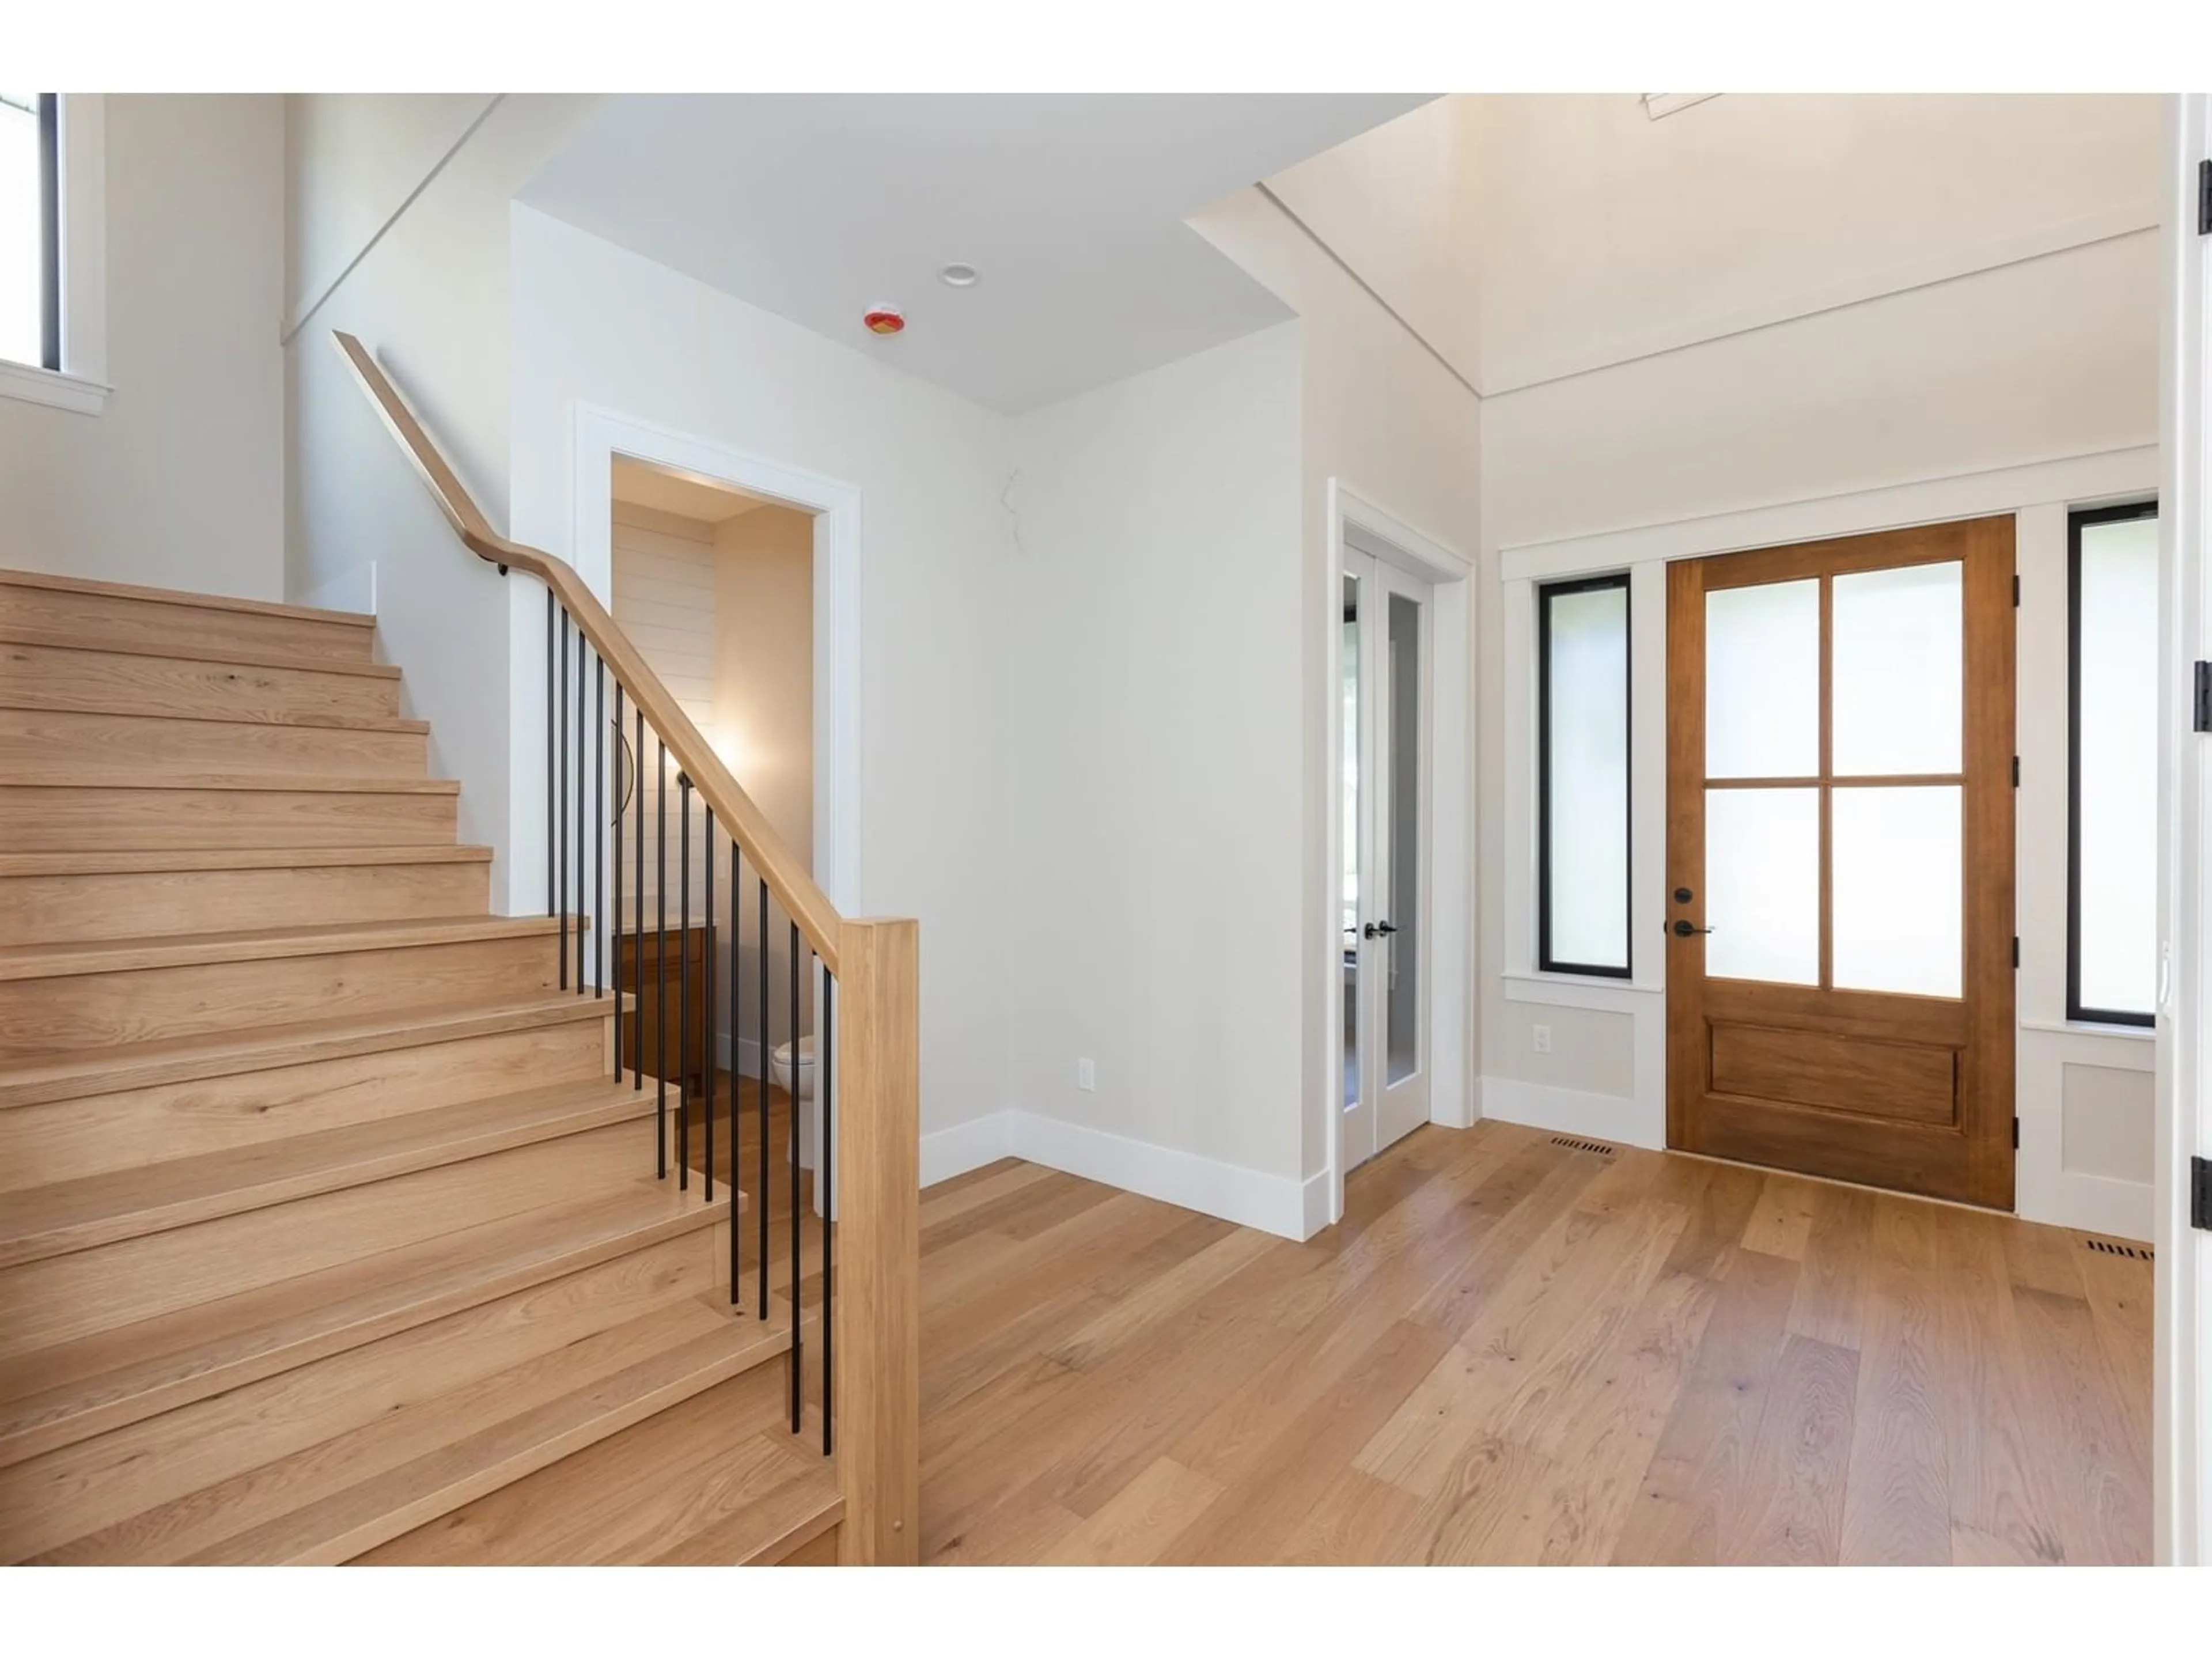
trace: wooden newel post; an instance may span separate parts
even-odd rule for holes
[[[844,1499],[842,1559],[846,1565],[915,1565],[919,1559],[919,1014],[918,924],[911,919],[845,921],[841,929],[835,1075],[837,1098],[836,1348],[838,1460]]]

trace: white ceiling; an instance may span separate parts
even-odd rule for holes
[[[528,204],[870,355],[1004,411],[1019,411],[1125,377],[1288,318],[1287,307],[1183,223],[1188,213],[1422,103],[1413,95],[629,95],[612,98],[520,192]],[[862,312],[880,302],[904,309],[906,333],[879,339],[861,326]],[[981,282],[962,291],[939,281],[939,268],[957,260],[977,267]]]
[[[765,500],[727,485],[710,483],[649,463],[618,455],[612,459],[611,499],[672,514],[712,526],[769,504]]]

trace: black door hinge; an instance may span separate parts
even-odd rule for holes
[[[2191,1225],[2196,1229],[2212,1231],[2212,1160],[2203,1157],[2193,1157],[2191,1164]]]
[[[2012,759],[2012,784],[2016,788],[2020,787],[2021,781],[2021,763],[2020,758],[2016,754]]]
[[[2021,579],[2016,574],[2012,579],[2012,603],[2017,609],[2021,604]]]
[[[2018,1150],[2021,1145],[2021,1120],[2015,1115],[2012,1121],[2012,1132],[2011,1138],[2013,1149]]]
[[[2194,663],[2193,730],[2198,733],[2212,732],[2212,662],[2200,660]]]
[[[2015,935],[2012,940],[2012,965],[2016,970],[2021,965],[2021,945],[2019,936]]]
[[[2199,161],[2198,232],[2199,235],[2212,235],[2212,159]]]

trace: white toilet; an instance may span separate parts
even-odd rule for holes
[[[814,1039],[808,1036],[798,1038],[795,1066],[792,1042],[777,1045],[771,1053],[771,1070],[775,1084],[793,1097],[799,1153],[801,1167],[811,1168],[814,1162],[815,1113],[800,1109],[811,1103],[815,1092]]]

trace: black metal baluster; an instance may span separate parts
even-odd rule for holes
[[[732,923],[729,932],[732,957],[729,978],[728,1028],[731,1036],[730,1143],[732,1164],[730,1183],[730,1294],[732,1307],[741,1306],[742,1236],[740,1206],[742,1188],[741,1072],[738,1060],[740,1048],[741,925],[740,848],[732,836],[729,881]]]
[[[821,1119],[817,1171],[820,1203],[823,1261],[821,1316],[823,1380],[823,1454],[826,1457],[833,1453],[834,1350],[834,1231],[836,1218],[834,1194],[834,1093],[832,1090],[835,1048],[834,1015],[836,984],[834,975],[821,979],[823,999],[816,1048],[815,1097]]]
[[[611,959],[606,926],[606,740],[605,696],[606,672],[605,660],[595,653],[594,764],[593,851],[594,894],[592,939],[593,992],[595,998],[605,998],[608,969],[602,961],[602,951]]]
[[[658,1097],[656,1108],[657,1176],[665,1180],[667,1171],[666,1119],[667,1057],[667,1011],[665,870],[665,823],[666,786],[665,741],[656,738],[658,760],[657,852],[655,864],[658,916],[656,942],[656,1045]]]
[[[623,927],[622,889],[623,872],[622,817],[627,805],[627,793],[619,776],[617,782],[617,809],[613,822],[612,850],[613,928],[606,946],[606,963],[613,979],[617,1006],[613,1030],[613,1069],[615,1081],[619,1082],[623,1070],[623,1021],[620,999],[619,954]],[[615,684],[615,712],[613,726],[616,735],[617,763],[622,752],[624,692],[618,678]]]
[[[715,982],[714,816],[710,804],[704,810],[704,951],[701,1052],[705,1093],[702,1111],[703,1131],[702,1202],[713,1202],[714,1121],[716,1088],[715,1017]]]
[[[744,1073],[737,1062],[738,1046],[737,1019],[738,983],[746,976],[738,963],[738,938],[744,938],[738,929],[738,896],[745,891],[736,878],[742,854],[735,836],[730,836],[730,1307],[744,1307],[738,1287],[745,1279],[745,1231],[738,1224],[738,1196],[745,1188],[745,1127],[736,1109]]]
[[[578,996],[586,989],[585,954],[586,944],[589,885],[586,877],[585,865],[589,840],[585,822],[589,805],[584,775],[589,752],[584,739],[584,726],[588,718],[586,669],[586,641],[580,623],[576,629],[574,695],[574,766],[570,786],[574,793],[574,839],[570,854],[574,873],[573,943],[574,960],[572,984]]]
[[[769,889],[764,878],[760,879],[758,892],[757,957],[760,983],[757,1050],[758,1063],[756,1093],[760,1160],[760,1191],[757,1206],[757,1317],[765,1321],[769,1312],[769,1262],[770,1164],[768,1086],[771,1073],[769,1034]]]
[[[643,880],[645,871],[645,817],[643,807],[642,763],[646,732],[644,711],[641,708],[635,711],[635,737],[633,765],[636,774],[635,854],[635,880],[639,886],[634,926],[632,957],[635,995],[632,1052],[633,1091],[642,1091],[642,1058],[645,1039],[642,1016],[644,915]]]
[[[803,1346],[800,1320],[801,1228],[800,1114],[801,1055],[799,1047],[799,935],[795,921],[789,925],[789,1022],[791,1049],[787,1146],[789,1158],[791,1322],[790,1374],[792,1432],[800,1431],[803,1405]]]
[[[690,782],[686,773],[679,773],[679,927],[678,1081],[678,1169],[679,1190],[688,1190],[690,1140],[689,1137],[690,1095],[687,1068],[692,1056],[690,1040],[692,1012],[689,994],[690,865]]]
[[[559,658],[558,752],[555,793],[560,808],[556,811],[556,841],[553,849],[558,887],[555,913],[557,920],[560,988],[568,988],[567,857],[566,802],[568,794],[568,648],[569,620],[564,607],[560,612]]]
[[[556,602],[551,588],[546,589],[548,700],[546,732],[547,744],[547,894],[546,910],[549,915],[556,911],[556,864],[555,851],[557,819],[555,762],[556,748]]]

